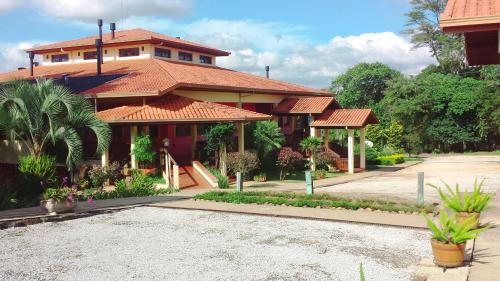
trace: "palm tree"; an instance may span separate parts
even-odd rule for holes
[[[315,163],[316,153],[318,150],[324,143],[322,139],[315,137],[310,136],[300,141],[300,145],[302,149],[306,154],[306,155],[310,156],[310,162],[311,170],[315,171]]]
[[[23,142],[31,155],[37,157],[44,155],[49,145],[63,144],[67,149],[66,164],[71,171],[83,155],[83,148],[81,135],[84,130],[91,130],[97,138],[97,153],[102,153],[108,148],[111,138],[111,131],[108,124],[97,118],[89,101],[83,97],[72,93],[67,88],[55,84],[53,80],[37,79],[36,82],[18,80],[9,82],[3,85],[0,90],[0,132],[9,140]]]
[[[284,141],[284,136],[281,130],[276,122],[272,121],[261,121],[256,123],[256,126],[254,132],[254,138],[255,144],[259,152],[259,157],[263,157],[267,154],[275,149],[280,149]]]

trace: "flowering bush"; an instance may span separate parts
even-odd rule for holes
[[[93,165],[88,174],[89,176],[89,181],[91,186],[95,188],[102,189],[104,184],[107,179],[107,176],[106,169],[98,165]]]
[[[246,177],[252,172],[259,168],[260,162],[256,154],[251,152],[246,151],[241,153],[239,152],[228,153],[226,161],[227,167],[230,174],[234,175],[238,172],[241,172],[243,177]]]
[[[318,153],[317,153],[315,161],[316,169],[329,170],[329,165],[330,167],[333,163],[335,158],[335,155],[333,151],[326,149],[322,151]]]
[[[277,162],[277,165],[281,167],[280,174],[280,180],[284,180],[287,172],[297,168],[302,163],[303,159],[303,157],[301,153],[294,151],[290,148],[289,147],[285,147],[279,151]]]

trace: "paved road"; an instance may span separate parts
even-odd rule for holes
[[[202,211],[179,210],[148,207],[141,207],[110,214],[104,214],[91,217],[54,223],[39,224],[21,228],[12,228],[0,231],[0,280],[173,280],[177,281],[192,280],[276,280],[359,280],[359,262],[363,263],[368,280],[412,280],[408,267],[431,254],[428,231],[399,228],[301,219],[281,218]]]
[[[486,179],[485,184],[485,190],[489,192],[496,192],[500,187],[500,156],[451,155],[453,156],[437,156],[426,158],[425,161],[417,165],[395,172],[342,184],[322,188],[318,188],[318,192],[324,192],[342,194],[359,195],[357,196],[392,198],[415,201],[417,192],[417,172],[425,172],[425,183],[430,183],[438,185],[442,185],[440,181],[441,180],[453,185],[458,182],[462,191],[466,188],[471,189],[475,178],[482,179]],[[438,201],[438,194],[432,187],[425,186],[425,198],[427,202]]]

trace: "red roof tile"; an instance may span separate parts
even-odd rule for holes
[[[165,123],[174,122],[208,122],[231,121],[244,121],[267,120],[271,119],[270,115],[263,114],[230,106],[187,98],[171,94],[164,96],[158,100],[146,105],[127,105],[97,112],[97,116],[103,120],[110,123],[125,123],[158,122]]]
[[[313,95],[332,95],[329,92],[289,83],[213,66],[208,66],[155,59],[134,59],[132,60],[121,60],[106,62],[102,65],[102,74],[128,74],[122,77],[113,80],[81,93],[86,95],[109,96],[117,95],[119,96],[136,94],[141,95],[154,95],[163,94],[178,88],[193,88],[207,90],[236,91],[262,93]],[[86,63],[40,66],[34,68],[34,77],[58,78],[67,73],[71,77],[93,76],[96,72],[96,67],[95,63]],[[16,71],[0,74],[0,82],[15,79],[29,79],[29,69],[25,69]]]
[[[449,0],[445,9],[440,18],[440,26],[446,31],[460,32],[460,27],[463,27],[475,25],[486,26],[486,30],[494,30],[500,28],[500,1],[496,0]]]
[[[347,127],[363,127],[369,124],[378,124],[379,122],[373,113],[371,109],[335,109],[333,110],[329,109],[324,112],[312,122],[311,127],[329,127],[333,128],[336,127],[340,128]]]
[[[273,112],[276,113],[299,114],[318,114],[323,112],[333,102],[338,109],[339,105],[333,96],[326,96],[324,97],[318,97],[296,98],[285,98],[274,108]]]
[[[111,39],[111,33],[107,33],[103,34],[103,41],[104,47],[112,45],[118,45],[135,42],[147,42],[155,44],[162,44],[163,46],[167,46],[197,51],[218,56],[227,56],[231,53],[204,45],[181,39],[165,35],[142,29],[131,29],[129,30],[115,31],[115,39]],[[93,47],[95,46],[95,40],[99,37],[96,35],[82,38],[49,44],[35,47],[27,50],[28,51],[32,51],[36,53],[42,53],[66,48],[73,49]]]

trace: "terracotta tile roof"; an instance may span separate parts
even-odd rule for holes
[[[105,47],[113,45],[131,44],[133,42],[139,43],[140,42],[146,42],[154,44],[162,44],[163,46],[167,46],[197,51],[204,53],[212,54],[218,56],[227,56],[231,53],[225,51],[189,41],[177,38],[142,29],[132,29],[128,30],[115,31],[115,39],[111,39],[111,33],[103,33],[103,43]],[[78,49],[91,47],[95,47],[95,40],[99,36],[95,35],[82,38],[49,44],[35,47],[27,50],[28,51],[32,51],[36,53],[42,53],[57,50],[62,48],[73,49]]]
[[[371,109],[335,109],[333,110],[329,109],[324,112],[312,122],[311,127],[329,127],[333,128],[338,127],[338,128],[349,127],[363,127],[369,124],[378,124],[379,122],[373,113]]]
[[[315,89],[290,83],[269,79],[262,77],[213,66],[208,66],[155,59],[135,59],[131,60],[121,60],[106,62],[102,65],[102,75],[121,74],[127,74],[123,76],[83,92],[82,94],[103,97],[134,95],[157,95],[166,93],[175,89],[184,88],[192,88],[205,90],[238,91],[244,92],[313,95],[332,95],[326,91]],[[66,74],[72,77],[80,77],[96,75],[96,67],[95,63],[85,63],[43,66],[34,67],[34,77],[58,78]],[[29,69],[25,69],[16,71],[0,74],[0,82],[15,79],[29,79]]]
[[[475,25],[486,25],[488,29],[492,29],[492,30],[500,28],[500,1],[496,0],[449,0],[445,9],[440,18],[440,25],[444,30],[449,29],[452,31],[460,32],[460,27]]]
[[[318,97],[296,98],[285,98],[274,108],[273,112],[276,113],[299,114],[307,114],[305,113],[313,114],[317,114],[321,113],[333,103],[335,104],[338,109],[339,105],[333,96],[328,97],[326,96],[324,97]]]
[[[171,94],[162,97],[158,100],[146,105],[127,105],[101,111],[96,115],[103,120],[110,123],[129,123],[152,122],[160,122],[164,123],[175,122],[207,122],[230,121],[243,121],[270,120],[272,116],[225,105],[192,99]]]

